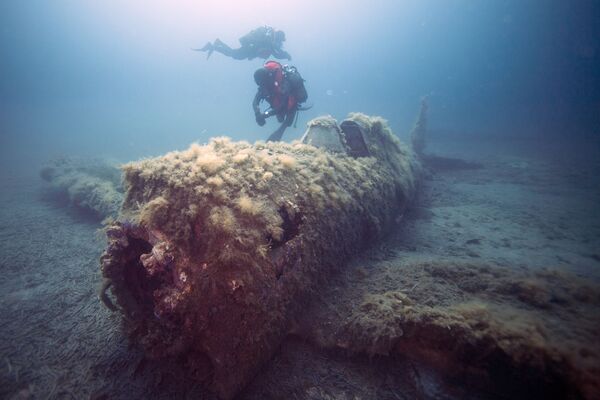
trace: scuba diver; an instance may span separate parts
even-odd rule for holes
[[[219,39],[215,39],[214,43],[208,43],[202,48],[193,50],[207,52],[207,60],[215,50],[227,56],[239,60],[247,59],[251,60],[258,57],[266,59],[272,56],[279,59],[284,59],[291,60],[291,55],[282,49],[283,42],[286,40],[284,32],[268,26],[264,26],[253,30],[239,39],[241,47],[234,49],[223,42]]]
[[[267,118],[275,115],[281,124],[279,128],[269,136],[268,141],[280,141],[286,128],[293,124],[298,112],[296,111],[306,109],[299,107],[308,97],[304,84],[304,80],[295,67],[286,65],[282,66],[279,62],[270,60],[265,63],[263,67],[255,71],[254,75],[254,79],[259,88],[252,103],[256,121],[259,126],[264,126]],[[264,112],[260,111],[260,103],[264,100],[271,106]]]

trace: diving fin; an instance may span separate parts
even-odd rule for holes
[[[207,59],[212,55],[215,46],[212,43],[208,42],[204,47],[200,48],[192,48],[193,51],[200,51],[207,52]]]
[[[302,106],[297,108],[298,111],[305,111],[310,109],[315,105],[313,104],[309,104],[311,105]]]

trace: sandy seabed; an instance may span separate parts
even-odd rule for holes
[[[452,365],[481,362],[465,354],[469,346],[441,335],[427,337],[440,326],[469,330],[474,348],[482,349],[478,340],[496,340],[508,354],[521,344],[514,338],[525,331],[540,349],[549,347],[559,352],[555,357],[581,376],[598,370],[600,344],[590,332],[600,332],[598,285],[600,277],[600,156],[589,147],[574,148],[554,147],[533,142],[466,143],[432,142],[434,153],[480,162],[484,168],[433,171],[426,176],[414,207],[398,222],[398,231],[357,259],[318,292],[279,352],[241,395],[240,399],[401,399],[528,398],[527,387],[506,388],[502,381],[518,385],[520,380],[496,370],[494,380],[460,366],[461,374],[452,373]],[[130,345],[120,329],[120,315],[110,312],[96,298],[101,279],[98,260],[104,246],[97,219],[61,205],[61,199],[50,196],[38,176],[22,178],[5,171],[2,176],[0,231],[0,397],[11,399],[214,398],[197,384],[175,360],[158,363],[145,359],[140,349]],[[599,396],[592,377],[582,382],[566,374],[566,382],[583,385],[587,397]],[[529,398],[547,394],[536,389]],[[402,316],[391,325],[380,322]],[[519,373],[527,373],[528,360]],[[424,348],[435,345],[434,351],[424,352]],[[507,334],[514,340],[505,344]],[[479,368],[491,367],[483,361]]]

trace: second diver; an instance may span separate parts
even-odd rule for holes
[[[233,49],[218,38],[212,43],[208,43],[202,48],[194,50],[207,52],[208,59],[214,51],[221,53],[226,56],[239,60],[247,59],[251,60],[258,57],[266,59],[272,56],[279,59],[284,59],[291,60],[291,55],[282,49],[283,43],[286,39],[284,31],[276,30],[269,26],[263,26],[253,30],[239,39],[241,47]]]
[[[268,141],[280,141],[286,128],[293,124],[297,114],[298,110],[302,109],[300,104],[306,101],[308,96],[304,84],[304,80],[294,66],[282,65],[276,61],[267,61],[262,68],[255,71],[254,76],[258,89],[252,104],[257,124],[264,127],[267,117],[276,116],[281,124],[279,128],[269,136]],[[260,103],[264,100],[269,104],[270,108],[263,112],[260,108]]]

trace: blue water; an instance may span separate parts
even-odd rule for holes
[[[4,166],[25,160],[28,165],[59,155],[100,155],[125,161],[185,147],[194,141],[205,142],[210,136],[221,135],[252,141],[266,138],[277,126],[273,120],[260,129],[255,123],[250,105],[256,88],[251,75],[263,60],[237,61],[215,53],[208,61],[204,54],[190,50],[218,37],[235,48],[239,37],[265,23],[287,32],[284,47],[305,79],[312,109],[301,114],[296,128],[287,130],[283,140],[300,138],[307,120],[328,113],[340,119],[353,110],[386,117],[400,136],[408,132],[416,115],[420,96],[430,95],[430,130],[439,134],[504,135],[508,137],[588,137],[600,135],[600,23],[600,3],[593,1],[340,1],[213,1],[208,2],[130,1],[27,1],[7,0],[0,3],[0,153]]]

